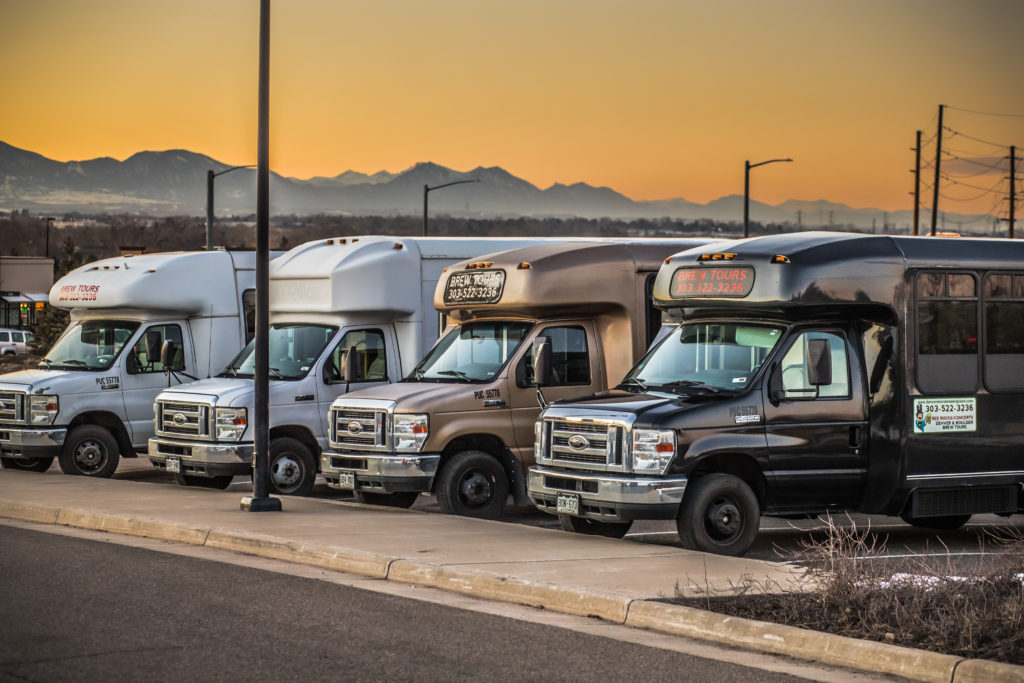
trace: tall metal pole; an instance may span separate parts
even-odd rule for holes
[[[211,168],[207,173],[207,191],[206,214],[206,251],[213,251],[213,240],[212,236],[214,216],[214,183],[215,173]]]
[[[935,236],[938,217],[938,209],[940,174],[942,146],[943,120],[944,105],[939,104],[937,128],[934,184],[933,191],[933,200],[931,220],[931,236]]]
[[[253,430],[254,438],[253,469],[253,496],[241,499],[241,509],[252,512],[281,510],[280,499],[268,497],[269,441],[269,243],[269,24],[270,0],[261,0],[260,8],[257,181],[257,206],[256,311]]]
[[[1015,146],[1010,147],[1009,181],[1010,185],[1009,194],[1009,221],[1008,238],[1014,239],[1015,217],[1016,189],[1015,168]]]
[[[914,198],[913,221],[913,229],[912,234],[917,236],[919,232],[919,217],[920,195],[920,173],[921,143],[922,131],[918,130],[916,133],[915,158],[914,181]]]
[[[743,232],[743,237],[746,238],[749,236],[749,178],[751,166],[749,160],[745,160],[745,167],[744,191]]]
[[[422,235],[427,237],[428,229],[428,194],[430,190],[427,184],[424,184],[423,189],[423,222]]]

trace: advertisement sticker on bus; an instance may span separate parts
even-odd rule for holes
[[[913,406],[913,433],[919,433],[975,432],[977,428],[977,413],[975,397],[958,398],[914,399]]]

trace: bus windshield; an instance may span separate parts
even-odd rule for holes
[[[406,381],[467,382],[486,382],[494,378],[516,351],[532,326],[532,323],[515,321],[488,321],[463,324],[442,338],[412,372]]]
[[[139,322],[110,320],[90,320],[74,326],[67,330],[39,363],[42,367],[78,370],[104,370],[110,367],[125,344],[132,336],[139,326]]]
[[[337,330],[335,326],[294,324],[271,324],[269,331],[269,374],[272,379],[297,380],[305,377]],[[220,376],[254,377],[255,364],[255,339],[252,339],[239,353]]]
[[[627,376],[620,386],[627,389],[662,390],[685,394],[704,393],[737,392],[748,386],[767,357],[783,335],[784,327],[774,325],[716,321],[683,323],[674,330],[657,346],[647,354]]]

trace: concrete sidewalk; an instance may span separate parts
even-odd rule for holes
[[[0,472],[0,516],[209,546],[565,612],[826,663],[927,681],[1024,680],[1024,669],[740,619],[653,601],[692,585],[721,590],[745,576],[791,586],[800,571],[786,564],[717,556],[663,546],[655,546],[519,525],[332,501],[284,497],[282,513],[246,513],[239,510],[240,493],[156,485],[4,470]]]

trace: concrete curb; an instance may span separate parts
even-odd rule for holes
[[[985,681],[1024,681],[1024,667],[984,660],[970,659],[718,614],[688,607],[566,588],[542,582],[534,582],[468,569],[433,565],[375,553],[316,544],[305,544],[278,537],[79,510],[0,500],[0,517],[81,528],[216,548],[450,591],[478,597],[543,608],[576,615],[597,617],[612,622],[743,648],[871,672],[891,674],[930,683],[971,683]]]

